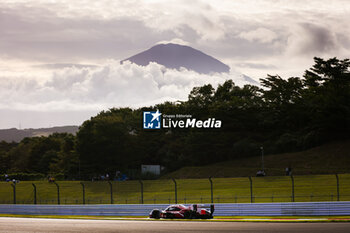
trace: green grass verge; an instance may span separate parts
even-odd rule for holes
[[[222,216],[207,220],[203,219],[150,219],[144,216],[87,216],[65,215],[60,216],[56,215],[20,215],[0,214],[0,217],[30,218],[38,218],[61,219],[68,219],[103,220],[121,220],[154,221],[198,221],[221,222],[290,222],[327,222],[350,222],[350,216],[262,216],[264,217],[256,216]]]
[[[296,202],[321,201],[337,201],[337,183],[335,175],[307,175],[307,176],[294,176],[294,193]],[[271,202],[288,202],[292,201],[292,183],[290,177],[282,176],[272,176],[268,177],[252,177],[254,202],[258,203]],[[246,203],[250,202],[250,185],[248,177],[242,177],[238,178],[213,178],[213,185],[214,203]],[[34,200],[34,190],[32,184],[35,183],[37,188],[37,204],[57,204],[57,190],[55,185],[46,181],[23,181],[16,185],[16,198],[17,204],[32,204]],[[208,179],[178,179],[177,183],[178,203],[211,203],[210,183]],[[143,195],[145,204],[167,204],[175,202],[174,191],[174,183],[170,180],[150,180],[144,181],[143,188],[144,192]],[[138,181],[131,181],[119,182],[113,181],[113,198],[115,204],[141,204],[141,188]],[[85,186],[85,194],[86,204],[110,204],[110,190],[108,182],[84,182]],[[82,187],[79,181],[58,181],[60,188],[60,198],[61,204],[82,204]],[[340,201],[350,201],[350,174],[339,174],[339,197]],[[13,189],[9,182],[0,182],[0,204],[13,204]]]

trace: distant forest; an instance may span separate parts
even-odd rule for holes
[[[67,179],[89,179],[93,176],[121,171],[134,178],[138,178],[135,171],[140,170],[140,164],[159,164],[165,167],[167,171],[172,171],[181,167],[203,165],[245,157],[260,155],[260,147],[263,146],[266,154],[300,151],[331,141],[349,138],[350,120],[350,59],[340,60],[336,58],[326,59],[314,58],[315,65],[304,72],[303,77],[292,77],[284,79],[277,75],[270,75],[260,80],[261,87],[252,85],[236,86],[232,80],[228,80],[215,89],[210,84],[193,88],[188,97],[188,101],[167,102],[150,107],[136,109],[124,108],[115,108],[103,111],[83,123],[76,136],[65,133],[56,133],[47,137],[24,138],[20,143],[0,142],[0,173],[36,173],[45,175],[60,174]],[[222,129],[179,129],[143,130],[142,125],[142,111],[157,110],[164,114],[189,114],[198,119],[216,118],[222,120]]]

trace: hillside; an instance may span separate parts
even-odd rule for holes
[[[75,134],[78,130],[78,126],[63,126],[61,127],[42,128],[36,129],[31,129],[33,128],[27,129],[20,129],[20,130],[15,128],[7,129],[1,129],[0,132],[0,141],[13,142],[11,141],[17,142],[21,141],[21,140],[26,137],[30,137],[49,136],[50,134],[57,133],[68,133]]]
[[[305,151],[290,153],[265,155],[264,159],[265,163],[265,171],[268,176],[280,176],[285,174],[285,168],[289,166],[293,169],[293,175],[325,174],[346,173],[350,173],[350,140],[346,140],[344,141],[334,142],[310,149]],[[205,178],[210,176],[215,177],[232,177],[255,176],[256,172],[261,168],[261,156],[246,158],[231,161],[218,163],[211,165],[199,167],[184,167],[174,172],[165,175],[161,178]]]

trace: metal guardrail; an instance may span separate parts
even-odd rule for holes
[[[215,204],[215,211],[214,216],[306,216],[311,215],[315,216],[328,215],[350,215],[350,202],[293,202],[288,203],[257,203],[235,204]],[[146,204],[140,205],[136,204],[116,205],[20,205],[0,205],[0,214],[38,215],[80,215],[103,216],[147,216],[151,210],[155,208],[162,209],[166,208],[169,204]]]

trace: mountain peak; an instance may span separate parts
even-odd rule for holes
[[[163,65],[168,68],[175,69],[180,69],[181,67],[201,73],[205,74],[216,73],[229,72],[230,67],[215,58],[189,46],[170,43],[166,44],[158,44],[154,46],[147,50],[130,57],[120,62],[129,61],[135,63],[142,66],[146,66],[151,62],[155,62],[159,64]]]

